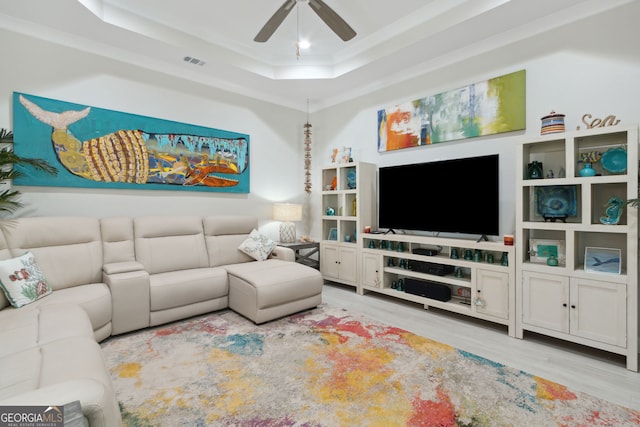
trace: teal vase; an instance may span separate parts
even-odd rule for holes
[[[579,173],[581,177],[586,177],[595,176],[596,172],[593,168],[591,164],[592,163],[584,163],[584,165],[582,169],[581,169]]]

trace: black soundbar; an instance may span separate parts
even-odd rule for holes
[[[446,285],[438,283],[409,278],[406,277],[404,287],[405,292],[444,302],[451,300],[451,289]]]

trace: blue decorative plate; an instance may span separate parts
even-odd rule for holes
[[[602,166],[604,170],[610,173],[624,173],[627,168],[627,153],[625,149],[620,147],[612,148],[606,151],[602,156],[600,161]]]
[[[577,191],[575,186],[545,186],[543,187],[536,187],[537,213],[546,219],[563,218],[576,215],[576,195]]]
[[[349,189],[355,189],[356,187],[356,170],[352,169],[348,171],[347,176],[347,184]]]

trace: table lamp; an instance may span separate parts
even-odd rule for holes
[[[294,243],[296,240],[296,228],[293,221],[300,221],[302,218],[302,205],[286,203],[276,203],[274,206],[273,216],[275,221],[282,221],[279,228],[280,236],[280,242],[285,243]]]

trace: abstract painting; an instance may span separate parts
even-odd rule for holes
[[[457,89],[379,110],[377,119],[378,131],[378,151],[382,152],[445,142],[526,129],[525,102],[525,69],[515,72]]]
[[[20,185],[106,188],[178,190],[250,193],[249,135],[115,111],[71,103],[14,92],[13,99],[14,127],[14,149],[19,156],[44,159],[59,169],[55,177],[32,170],[19,170],[23,175],[15,181]]]

